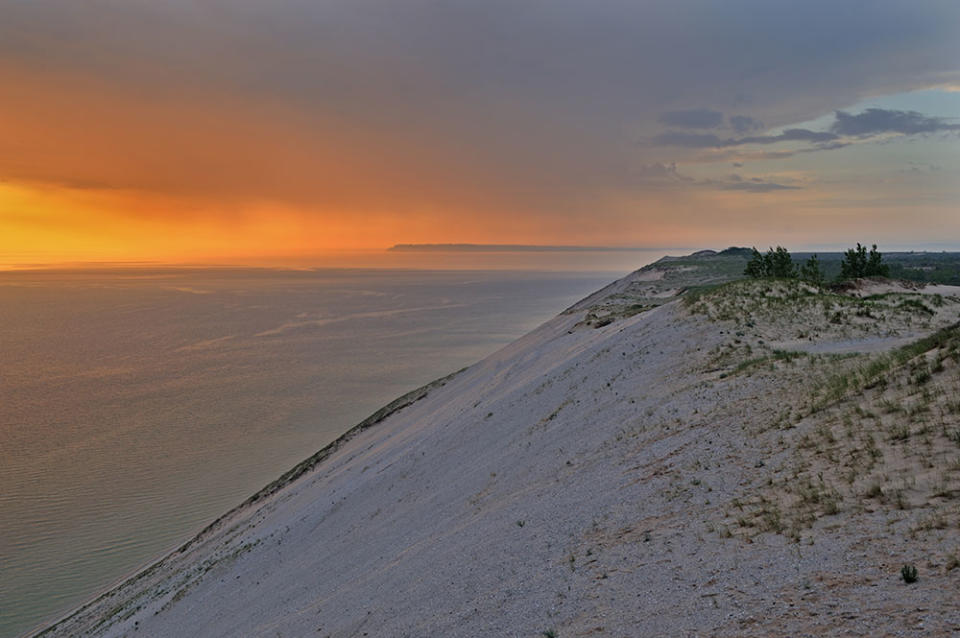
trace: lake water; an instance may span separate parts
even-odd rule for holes
[[[0,636],[15,636],[59,615],[190,537],[206,524],[400,394],[481,359],[616,277],[617,273],[570,273],[334,270],[304,271],[213,269],[127,270],[0,273]]]

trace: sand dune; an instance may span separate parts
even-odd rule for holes
[[[795,283],[744,282],[693,293],[695,286],[732,279],[742,266],[715,254],[657,263],[603,289],[486,360],[397,401],[168,556],[41,634],[45,636],[539,636],[646,636],[949,635],[960,630],[957,601],[960,555],[960,408],[953,408],[960,386],[956,327],[960,298],[943,292],[935,305],[922,290],[891,289],[882,301],[819,293]],[[921,578],[909,586],[898,579],[904,562],[917,565]],[[940,335],[909,352],[894,349],[932,334]]]

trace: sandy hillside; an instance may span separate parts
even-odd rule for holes
[[[606,287],[486,360],[399,400],[153,566],[42,634],[50,636],[685,636],[958,635],[960,629],[960,380],[960,291],[866,282],[840,294],[821,292],[796,282],[742,281],[715,286],[742,272],[743,262],[719,253],[659,262]],[[909,585],[900,578],[904,564],[915,565],[919,580]]]

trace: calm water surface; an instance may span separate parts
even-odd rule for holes
[[[204,270],[0,273],[0,636],[16,636],[69,609],[175,545],[396,396],[482,358],[614,278],[616,273],[585,274],[493,272]]]

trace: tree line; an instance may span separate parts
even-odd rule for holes
[[[775,249],[771,247],[764,255],[754,247],[744,272],[746,276],[754,278],[790,278],[803,280],[819,287],[827,282],[818,257],[815,253],[802,265],[798,267],[789,252],[779,244]],[[890,273],[889,266],[883,262],[883,258],[875,243],[868,252],[866,247],[857,242],[856,248],[850,248],[844,254],[841,260],[841,269],[837,281],[876,276],[888,277]]]

